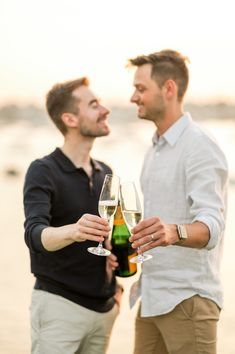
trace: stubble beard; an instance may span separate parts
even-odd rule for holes
[[[164,119],[165,112],[165,108],[163,107],[159,108],[155,108],[149,109],[143,115],[139,114],[138,117],[141,119],[147,120],[155,122],[155,123],[160,122]]]
[[[92,128],[88,127],[84,124],[83,123],[80,127],[80,134],[84,137],[86,137],[95,138],[109,135],[110,131],[108,124],[107,126],[102,128],[100,127],[96,127]],[[98,118],[97,123],[99,123],[99,119]]]
[[[164,119],[166,109],[161,95],[157,95],[156,98],[155,105],[154,105],[151,107],[145,107],[145,113],[137,115],[139,116],[139,118],[155,122],[155,123],[160,122]]]

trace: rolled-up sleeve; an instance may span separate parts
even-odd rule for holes
[[[53,183],[50,172],[47,166],[36,159],[30,166],[26,174],[24,186],[24,204],[25,220],[24,224],[25,230],[25,241],[31,252],[40,252],[45,251],[41,241],[41,233],[46,227],[50,226],[51,214],[51,200],[53,196]]]
[[[223,153],[213,141],[203,136],[192,148],[191,152],[188,154],[186,162],[186,197],[190,206],[190,213],[192,217],[192,222],[199,221],[207,225],[210,233],[210,238],[208,243],[205,248],[209,250],[215,247],[218,243],[222,235],[225,227],[225,214],[226,206],[225,204],[227,199],[226,192],[227,188],[228,172],[227,162]]]

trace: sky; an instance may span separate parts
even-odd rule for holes
[[[133,71],[125,68],[128,58],[168,48],[175,49],[190,57],[190,83],[186,99],[195,102],[235,102],[235,25],[234,16],[235,4],[234,0],[117,0],[0,0],[0,105],[15,102],[19,104],[34,104],[43,105],[46,93],[54,83],[86,76],[90,77],[91,87],[103,102],[120,103],[128,105],[130,96],[133,90]]]

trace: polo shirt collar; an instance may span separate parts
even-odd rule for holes
[[[82,167],[76,167],[72,161],[66,156],[60,148],[56,148],[54,152],[54,157],[62,169],[66,172],[73,172],[79,169],[82,169]],[[103,169],[100,163],[97,161],[91,158],[90,158],[93,169],[97,171],[101,171]]]

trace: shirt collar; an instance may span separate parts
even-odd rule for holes
[[[56,148],[54,152],[54,156],[57,162],[60,166],[65,172],[73,172],[79,169],[83,169],[82,166],[80,167],[75,166],[71,160],[66,156],[60,148]],[[98,161],[91,158],[91,164],[93,169],[97,171],[100,171],[104,169]]]
[[[158,137],[156,132],[152,138],[153,144],[159,144],[161,145],[165,140],[169,145],[173,146],[177,141],[187,126],[191,123],[192,119],[190,113],[186,112],[165,132],[162,136]]]
[[[99,171],[103,170],[102,166],[101,165],[98,161],[91,158],[91,163],[93,167],[95,170]]]

